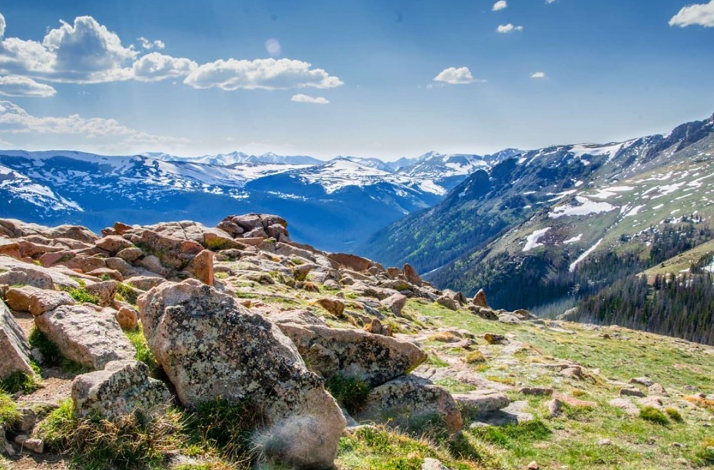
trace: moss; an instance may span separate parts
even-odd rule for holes
[[[667,416],[661,411],[654,407],[646,406],[640,410],[640,418],[657,424],[664,425],[669,423]]]
[[[67,291],[72,298],[76,301],[80,303],[89,303],[97,305],[100,303],[100,298],[86,291],[84,287],[79,288],[72,288]]]
[[[327,379],[325,383],[325,387],[338,402],[347,409],[348,413],[354,413],[363,405],[372,388],[369,383],[363,380],[344,376],[339,374],[335,374]]]

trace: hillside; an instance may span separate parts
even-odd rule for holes
[[[468,301],[461,293],[433,288],[409,267],[387,269],[363,257],[323,251],[291,241],[287,222],[276,215],[227,216],[215,229],[191,221],[144,226],[117,223],[99,235],[78,226],[47,227],[0,219],[0,351],[7,360],[0,364],[0,442],[0,468],[89,469],[103,468],[200,470],[238,468],[327,468],[350,469],[494,469],[552,468],[597,469],[706,468],[714,464],[714,348],[628,329],[537,319],[524,309],[510,312],[488,308],[484,294]]]
[[[639,272],[710,239],[710,227],[714,213],[710,194],[714,177],[714,122],[714,117],[681,125],[667,135],[650,136],[614,144],[557,146],[528,152],[472,175],[435,207],[406,217],[372,237],[363,248],[366,254],[388,264],[402,260],[411,263],[438,286],[447,286],[473,294],[482,287],[492,294],[494,305],[505,308],[534,307],[560,302],[564,310],[575,301],[574,297],[585,295],[621,277]]]

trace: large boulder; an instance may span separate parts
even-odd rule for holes
[[[106,419],[114,419],[138,411],[149,411],[156,407],[168,404],[171,399],[171,394],[163,382],[148,377],[149,371],[148,367],[142,362],[130,360],[109,362],[105,369],[77,376],[72,383],[72,397],[75,410],[79,415],[84,417],[96,414]]]
[[[356,420],[362,422],[366,421],[382,423],[406,429],[421,428],[428,423],[445,427],[450,432],[455,433],[461,430],[463,424],[460,410],[454,399],[448,391],[443,388],[433,384],[429,381],[412,375],[408,375],[391,381],[372,390],[368,395],[364,404],[354,416]]]
[[[20,372],[32,374],[33,370],[30,364],[30,348],[17,322],[4,303],[0,299],[0,359],[0,380],[3,379],[16,372]],[[1,452],[5,448],[0,448]]]
[[[373,386],[377,386],[406,373],[414,369],[426,359],[426,353],[414,344],[378,334],[373,334],[363,330],[330,328],[323,323],[314,323],[301,322],[289,317],[275,320],[283,332],[292,340],[308,364],[320,364],[319,373],[325,377],[337,374],[347,377],[359,378],[368,382]]]
[[[401,316],[402,311],[405,306],[407,301],[407,297],[401,294],[397,293],[381,301],[381,304],[387,308],[393,313],[398,316]]]
[[[27,266],[16,266],[5,272],[0,275],[0,284],[11,285],[9,286],[22,285],[27,285],[43,289],[54,289],[54,283],[52,277],[38,268],[28,264]]]
[[[366,271],[375,264],[370,260],[356,255],[344,253],[332,253],[327,256],[328,258],[342,267],[358,272]]]
[[[421,278],[411,265],[407,263],[403,266],[402,271],[403,275],[408,282],[417,286],[422,286],[423,282]]]
[[[218,398],[234,402],[248,402],[263,409],[266,427],[255,441],[263,445],[260,450],[268,456],[296,468],[330,468],[336,455],[339,439],[346,422],[339,407],[323,386],[320,378],[308,370],[291,341],[274,325],[260,315],[252,313],[240,305],[237,300],[193,279],[179,283],[164,283],[141,296],[138,302],[145,335],[152,351],[176,389],[180,401],[187,407]]]
[[[472,302],[475,306],[480,307],[488,308],[489,307],[485,291],[481,288],[474,297],[473,296]]]
[[[10,308],[17,311],[28,312],[35,316],[39,315],[63,305],[71,305],[76,304],[74,300],[67,292],[60,291],[40,289],[30,286],[9,288],[5,295],[7,303]]]
[[[116,235],[110,235],[100,239],[95,242],[96,246],[106,251],[112,255],[115,255],[121,251],[129,248],[133,246],[131,242],[120,236]]]
[[[102,370],[107,363],[118,360],[133,360],[136,354],[136,350],[125,335],[110,309],[99,311],[87,305],[78,305],[74,306],[61,306],[34,318],[38,329],[57,345],[63,356],[82,365],[98,370]]]

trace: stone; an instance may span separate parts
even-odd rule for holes
[[[387,308],[393,313],[397,316],[401,316],[401,313],[407,301],[407,297],[401,294],[393,294],[380,302],[383,306]]]
[[[86,285],[85,290],[90,294],[98,298],[98,305],[104,307],[112,305],[118,288],[118,284],[115,280],[105,281]]]
[[[553,394],[553,389],[548,387],[523,387],[519,389],[519,392],[525,395],[540,396],[549,396]]]
[[[498,321],[502,323],[511,324],[519,324],[521,323],[521,319],[517,316],[512,314],[506,313],[504,314],[498,315]]]
[[[612,441],[610,439],[602,438],[603,439],[598,439],[596,443],[599,446],[608,446],[612,445]]]
[[[73,381],[71,394],[75,410],[78,415],[84,417],[97,414],[103,418],[111,420],[130,414],[137,410],[147,411],[170,404],[171,395],[165,384],[161,381],[149,378],[149,370],[145,363],[133,360],[111,361],[101,370],[77,376]]]
[[[475,306],[487,308],[489,307],[487,300],[487,298],[484,290],[480,289],[474,297],[473,296],[472,302]]]
[[[486,333],[485,335],[484,333],[484,338],[487,342],[489,344],[502,344],[507,342],[505,336],[497,334]]]
[[[19,445],[23,448],[39,454],[42,454],[44,451],[44,440],[36,438],[31,438],[24,434],[20,434],[15,437],[15,443]]]
[[[406,280],[410,283],[420,287],[424,284],[421,278],[411,265],[407,263],[402,267],[402,272]]]
[[[626,396],[639,397],[645,397],[646,395],[645,393],[638,389],[630,388],[624,388],[620,389],[619,394],[622,397]]]
[[[134,276],[125,280],[124,284],[135,288],[143,291],[147,291],[167,281],[165,278],[158,276]]]
[[[0,255],[5,255],[17,259],[21,259],[20,249],[20,245],[17,241],[4,238],[0,238]]]
[[[451,310],[457,310],[458,308],[457,302],[452,298],[447,296],[441,295],[443,296],[438,297],[436,301],[436,303],[437,303],[442,306]]]
[[[74,299],[66,292],[49,290],[36,289],[30,297],[29,307],[29,311],[33,316],[37,316],[63,305],[74,305],[75,303]]]
[[[650,385],[648,389],[649,393],[653,395],[668,397],[669,395],[665,388],[660,384],[659,383],[655,383],[651,385]]]
[[[640,397],[637,401],[640,406],[647,407],[653,407],[659,409],[663,409],[663,401],[662,397],[651,396],[647,397]]]
[[[632,384],[641,385],[645,387],[649,387],[653,385],[654,381],[648,377],[636,377],[638,378],[634,378],[630,379],[629,383]]]
[[[443,425],[450,433],[460,432],[462,426],[462,417],[456,402],[450,393],[443,388],[435,385],[429,381],[412,375],[407,375],[390,381],[373,389],[368,395],[364,403],[354,417],[358,422],[372,421],[406,429],[423,425],[427,421],[435,420],[435,424]]]
[[[533,461],[529,463],[527,467],[527,470],[539,470],[539,466],[537,462],[535,461]]]
[[[124,330],[135,330],[138,326],[138,318],[139,316],[137,311],[131,307],[127,305],[122,305],[116,313],[115,317],[120,326]]]
[[[630,399],[616,398],[618,399],[613,399],[608,402],[611,406],[619,408],[625,411],[629,415],[636,416],[639,412],[638,408]]]
[[[217,251],[227,249],[243,249],[245,246],[238,242],[227,232],[218,228],[213,229],[206,229],[203,233],[203,244],[208,250]]]
[[[495,411],[505,408],[511,403],[505,393],[486,390],[478,390],[470,392],[453,394],[454,398],[465,414],[472,416]]]
[[[341,253],[331,253],[326,257],[330,260],[336,263],[340,266],[356,272],[363,272],[368,270],[374,263],[370,260],[353,254]]]
[[[135,261],[143,256],[143,252],[140,248],[136,247],[128,247],[118,252],[115,256],[126,261],[130,263]]]
[[[316,304],[323,308],[331,314],[338,318],[343,316],[345,307],[344,303],[340,300],[335,298],[322,298],[315,301],[315,305]]]
[[[562,412],[563,402],[555,397],[554,399],[548,401],[543,404],[547,410],[550,417],[555,417],[559,416]]]
[[[442,462],[436,459],[430,458],[425,458],[421,466],[421,470],[450,470],[449,468],[442,464]]]
[[[498,315],[490,308],[474,306],[470,306],[469,309],[472,313],[484,319],[491,321],[498,321],[499,319]]]
[[[589,401],[577,399],[577,398],[566,395],[561,394],[557,393],[559,394],[554,394],[554,398],[558,399],[570,406],[576,408],[595,408],[598,406],[596,402]]]
[[[54,282],[51,276],[42,269],[31,265],[25,266],[12,266],[8,272],[0,274],[0,284],[4,284],[12,286],[17,285],[27,285],[42,289],[54,289]]]
[[[95,277],[102,279],[108,279],[110,278],[116,281],[120,282],[124,280],[122,273],[119,271],[114,269],[108,268],[100,268],[96,270],[87,273],[87,275]]]
[[[126,360],[133,359],[136,354],[136,350],[122,331],[119,324],[112,314],[105,310],[98,311],[86,305],[77,305],[73,306],[61,306],[34,318],[38,329],[57,345],[61,354],[65,357],[84,366],[100,370],[109,362],[117,360]]]
[[[149,347],[175,387],[179,399],[184,406],[191,406],[220,397],[230,402],[250,402],[260,406],[264,416],[265,426],[253,440],[258,450],[268,458],[296,468],[331,468],[337,452],[339,440],[346,423],[339,406],[322,385],[322,379],[308,370],[292,342],[277,327],[261,315],[252,313],[240,305],[237,299],[221,293],[197,280],[191,279],[178,283],[167,282],[143,295],[138,300],[143,328]]]
[[[343,329],[331,328],[325,325],[301,324],[290,321],[282,321],[277,325],[289,337],[309,364],[311,364],[309,357],[313,346],[318,345],[328,351],[335,359],[331,361],[334,366],[330,371],[321,371],[323,376],[327,378],[334,374],[361,379],[369,382],[371,386],[378,386],[412,370],[426,360],[426,353],[414,344],[391,337],[355,329]]]
[[[214,281],[214,276],[213,253],[209,250],[203,250],[192,259],[187,266],[186,270],[195,276],[199,280],[205,284],[213,287]]]
[[[3,379],[16,372],[20,372],[28,374],[34,374],[31,364],[31,355],[30,348],[19,325],[2,300],[0,300],[0,358],[0,380]]]
[[[95,241],[95,245],[111,254],[112,256],[125,249],[134,246],[131,242],[122,237],[118,235],[111,235],[98,239],[100,240]]]

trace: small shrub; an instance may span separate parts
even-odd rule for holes
[[[486,359],[482,352],[478,350],[476,350],[469,353],[468,354],[465,359],[468,364],[478,364],[486,362]]]
[[[354,413],[362,406],[371,390],[371,386],[368,382],[356,378],[346,377],[339,374],[335,374],[326,380],[325,387],[337,401],[345,407],[349,413]]]
[[[654,407],[648,406],[642,408],[640,412],[640,416],[641,418],[654,423],[662,425],[665,425],[669,423],[667,416],[661,411]]]
[[[676,422],[680,422],[680,423],[684,421],[682,416],[680,412],[676,409],[671,407],[669,407],[665,409],[665,411],[666,415],[672,420]]]

